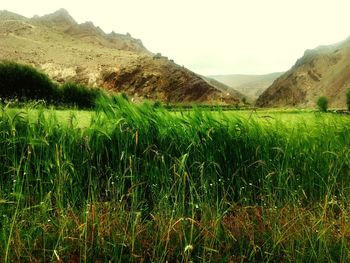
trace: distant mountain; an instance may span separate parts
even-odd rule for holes
[[[202,78],[212,86],[219,90],[236,98],[238,98],[242,101],[243,98],[246,97],[245,95],[235,89],[234,89],[227,85],[213,78],[208,77],[204,76],[201,76]]]
[[[316,102],[318,97],[325,96],[328,98],[330,107],[346,107],[345,93],[350,87],[350,36],[349,38],[337,44],[326,46],[321,46],[312,50],[306,50],[303,56],[295,64],[291,69],[274,81],[274,83],[259,97],[256,104],[261,107],[273,107],[286,106],[291,107],[295,106],[300,107],[315,107]]]
[[[45,72],[57,82],[72,81],[93,86],[100,86],[112,91],[122,91],[137,100],[149,99],[170,102],[193,103],[238,103],[240,99],[218,89],[211,85],[200,76],[166,58],[160,54],[154,54],[145,48],[140,39],[133,38],[130,34],[119,34],[114,32],[107,34],[101,29],[90,22],[79,24],[74,19],[65,9],[61,9],[51,14],[28,18],[6,11],[0,11],[0,60],[8,60],[32,65]]]
[[[225,84],[233,89],[238,91],[246,97],[254,101],[271,85],[276,78],[283,74],[283,72],[278,72],[262,75],[241,75],[237,74],[227,75],[215,75],[209,77],[219,81]]]

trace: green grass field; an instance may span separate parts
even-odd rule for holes
[[[34,108],[11,109],[2,106],[0,113],[0,261],[9,262],[167,262],[350,262],[350,210],[348,205],[350,194],[350,116],[308,111],[204,111],[199,109],[172,112],[149,105],[133,105],[119,97],[114,104],[100,102],[96,111],[53,110]]]

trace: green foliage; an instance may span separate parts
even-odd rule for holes
[[[12,99],[16,98],[21,100],[32,99],[46,99],[50,101],[55,97],[56,87],[50,79],[45,74],[38,71],[32,67],[27,65],[23,65],[11,62],[2,62],[0,65],[0,97]]]
[[[322,96],[320,97],[319,97],[317,101],[317,105],[320,111],[325,112],[327,112],[328,106],[328,101],[327,97],[323,96]]]
[[[78,84],[74,83],[64,83],[59,89],[59,93],[58,91],[59,96],[58,101],[59,101],[66,105],[74,105],[80,108],[94,108],[96,100],[101,96],[105,96],[104,92],[100,89],[94,88],[90,88],[83,85]]]
[[[350,88],[346,93],[346,101],[348,110],[350,111]]]
[[[63,115],[50,114],[37,103],[20,110],[0,106],[0,255],[3,262],[51,261],[128,262],[143,260],[147,262],[225,262],[236,261],[259,262],[349,262],[350,248],[349,242],[350,154],[349,148],[350,122],[348,117],[316,114],[310,119],[302,120],[303,112],[289,117],[287,124],[275,120],[273,113],[259,119],[239,117],[238,113],[212,112],[197,108],[186,111],[170,112],[156,104],[133,105],[123,96],[107,96],[103,92],[68,83],[57,89],[55,95],[61,103],[86,107],[97,106],[87,127],[78,126],[83,115],[77,111]]]
[[[35,121],[24,110],[18,111],[6,108],[0,109],[0,230],[0,254],[4,262],[37,261],[76,261],[127,262],[143,260],[147,262],[228,262],[232,261],[265,262],[349,262],[348,223],[350,211],[348,204],[350,196],[349,119],[343,116],[315,115],[311,120],[285,124],[271,118],[255,120],[218,112],[195,110],[184,112],[169,112],[151,104],[133,105],[121,96],[99,97],[96,112],[91,113],[90,125],[84,128],[78,127],[79,111],[69,115],[68,125],[54,114],[48,116],[46,110],[35,110]]]
[[[159,108],[163,107],[162,102],[160,101],[156,101],[153,103],[153,107],[155,108]]]
[[[129,99],[126,93],[125,92],[121,92],[121,94],[122,98],[123,98],[128,101],[129,101]]]
[[[2,62],[0,65],[0,98],[4,99],[14,99],[26,102],[32,100],[43,100],[49,104],[54,105],[75,106],[79,108],[94,108],[97,99],[102,96],[107,97],[106,93],[100,89],[87,87],[83,85],[72,83],[66,83],[60,86],[52,82],[46,74],[40,72],[33,67],[12,62]]]

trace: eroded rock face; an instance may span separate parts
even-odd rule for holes
[[[210,85],[199,76],[191,72],[184,68],[179,66],[165,58],[155,60],[151,57],[144,56],[139,58],[133,62],[122,68],[105,74],[104,79],[104,85],[110,89],[114,89],[120,91],[125,91],[128,95],[137,94],[148,99],[159,100],[167,102],[189,102],[193,101],[200,102],[207,102],[211,101],[217,103],[238,103],[239,100],[226,93],[219,91]]]
[[[215,103],[237,103],[238,99],[231,94],[227,94],[213,87],[197,75],[185,68],[179,66],[172,61],[160,55],[155,55],[146,49],[140,40],[134,38],[129,34],[118,34],[114,32],[107,34],[90,22],[79,24],[72,18],[66,10],[62,9],[54,13],[40,17],[27,18],[8,12],[0,12],[0,39],[1,43],[0,58],[32,65],[47,73],[50,77],[59,82],[73,81],[95,87],[103,87],[112,91],[122,91],[138,99],[153,99],[168,102],[192,102]]]
[[[325,96],[328,98],[331,107],[346,107],[345,94],[350,87],[350,38],[342,42],[331,46],[322,46],[313,50],[307,50],[302,58],[298,59],[294,66],[290,70],[274,81],[274,83],[257,99],[257,106],[266,107],[277,107],[281,106],[286,107],[292,106],[305,107],[315,107],[318,97]]]

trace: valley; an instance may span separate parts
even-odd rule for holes
[[[107,33],[91,22],[78,23],[64,8],[52,13],[30,18],[7,11],[0,12],[0,262],[323,262],[350,262],[350,256],[350,138],[350,40],[306,51],[290,70],[262,75],[201,75],[190,70],[163,54],[148,50],[140,39],[133,38],[130,33]]]

